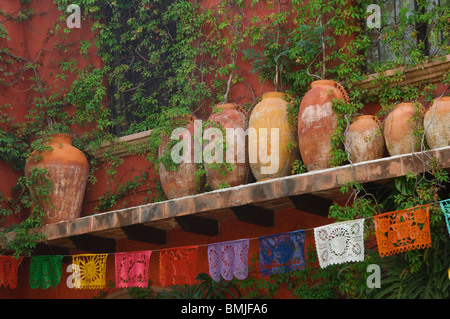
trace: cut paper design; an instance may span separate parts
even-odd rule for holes
[[[22,261],[23,257],[16,258],[13,256],[0,256],[0,286],[5,286],[3,287],[8,288],[15,289],[17,286],[17,280],[18,268]]]
[[[74,282],[74,287],[80,289],[102,289],[105,285],[106,262],[107,258],[107,254],[84,254],[73,256],[73,266]]]
[[[63,256],[59,255],[53,256],[32,256],[31,258],[30,265],[29,284],[32,289],[36,289],[40,287],[42,289],[46,289],[53,285],[53,290],[59,283],[61,278],[62,272],[62,260]]]
[[[290,272],[288,271],[303,269],[305,264],[304,257],[304,240],[305,236],[303,230],[293,232],[268,236],[259,238],[260,260],[261,272],[263,276],[267,276],[273,273],[277,273]]]
[[[318,259],[321,268],[324,268],[330,265],[348,262],[355,262],[364,261],[364,241],[363,237],[364,233],[364,219],[360,219],[356,220],[336,223],[315,228],[314,231],[315,241]]]
[[[446,223],[448,232],[450,236],[450,199],[446,199],[448,200],[444,200],[440,201],[440,205],[445,218]]]
[[[115,273],[116,287],[120,288],[139,287],[144,288],[148,287],[148,274],[149,260],[151,255],[151,251],[137,251],[139,252],[115,253]]]
[[[242,240],[230,241],[221,243],[211,244],[208,247],[208,252],[209,274],[216,282],[220,282],[220,276],[227,280],[232,280],[234,275],[237,279],[242,280],[246,278],[248,274],[248,257],[249,239],[244,239]]]
[[[382,257],[410,250],[429,247],[431,243],[429,219],[429,205],[423,205],[407,209],[381,214],[374,217],[376,235],[379,253]]]
[[[196,275],[196,266],[198,246],[186,246],[188,247],[174,248],[161,250],[160,255],[160,284],[165,287],[166,286],[173,285],[194,284]]]

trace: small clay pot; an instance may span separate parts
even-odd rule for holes
[[[427,111],[424,117],[424,125],[425,135],[427,142],[431,149],[433,149],[450,146],[450,97],[446,96],[444,97],[433,99],[433,103]]]
[[[280,92],[268,92],[263,94],[261,100],[254,108],[251,113],[249,121],[249,158],[251,171],[257,181],[268,179],[277,178],[291,175],[292,169],[292,164],[298,157],[298,151],[296,137],[295,127],[289,123],[288,116],[288,102],[284,99],[287,94]],[[271,135],[272,129],[278,130],[278,137]]]
[[[348,102],[348,95],[344,89],[339,83],[329,80],[319,80],[312,82],[310,89],[302,99],[299,109],[298,122],[298,141],[301,158],[308,171],[329,168],[331,160],[330,150],[332,149],[331,136],[337,128],[338,122],[337,116],[333,110],[332,103],[333,99],[341,99]]]
[[[38,197],[39,203],[45,213],[43,220],[44,224],[57,223],[63,221],[68,221],[80,217],[89,171],[89,164],[84,154],[78,149],[72,145],[72,136],[67,134],[54,134],[49,136],[49,140],[48,145],[53,149],[40,152],[34,151],[27,161],[25,168],[25,176],[29,177],[32,168],[46,169],[48,173],[45,177],[52,182],[52,189],[50,193],[48,202]],[[30,187],[30,192],[33,196],[37,196],[33,187]]]
[[[226,143],[226,149],[222,151],[222,157],[212,163],[204,163],[207,179],[209,184],[214,191],[226,185],[230,187],[246,184],[249,178],[250,170],[248,159],[248,151],[246,133],[248,126],[248,119],[246,111],[234,103],[224,103],[216,105],[208,120],[209,124],[209,128],[217,128],[221,132],[223,139],[223,143]],[[228,136],[226,130],[235,132]],[[227,157],[227,151],[230,155],[233,155],[232,159]],[[204,147],[208,145],[204,140]],[[224,147],[222,144],[217,147]],[[227,169],[231,166],[231,170]],[[229,139],[227,142],[227,135]]]
[[[159,174],[162,188],[167,198],[172,199],[184,197],[201,193],[204,191],[205,177],[198,177],[196,173],[198,170],[199,163],[196,163],[194,154],[196,150],[194,146],[194,123],[195,119],[192,115],[186,118],[180,119],[180,128],[186,128],[190,135],[185,137],[190,139],[190,152],[186,155],[190,157],[189,161],[182,162],[177,165],[177,170],[166,169],[165,165],[161,161],[159,164]],[[158,151],[160,158],[164,152],[171,152],[168,148],[169,141],[169,137],[162,135],[161,142]]]
[[[362,162],[382,158],[384,153],[385,147],[384,137],[382,132],[381,125],[377,117],[370,115],[362,115],[355,118],[355,119],[350,125],[345,135],[345,143],[346,149],[349,153],[349,160],[353,163]]]
[[[413,118],[416,112],[413,103],[407,102],[402,103],[398,103],[390,113],[386,117],[384,125],[384,133],[385,141],[389,154],[392,156],[416,152],[420,150],[420,137],[413,133],[421,124],[422,120],[422,116],[420,116],[415,119]]]

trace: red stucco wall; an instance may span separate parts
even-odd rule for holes
[[[208,272],[207,251],[207,244],[244,238],[254,238],[250,243],[249,259],[259,252],[258,237],[301,229],[309,229],[328,223],[330,221],[325,218],[291,209],[276,211],[275,227],[266,228],[232,220],[221,222],[219,236],[213,237],[193,234],[177,229],[168,232],[166,245],[153,245],[122,239],[117,242],[117,252],[141,250],[154,250],[150,260],[150,280],[159,287],[159,249],[195,245],[201,245],[198,257],[197,272]],[[39,61],[41,65],[39,71],[43,80],[54,88],[71,85],[73,78],[69,78],[63,83],[55,79],[54,75],[59,66],[54,60],[71,57],[77,59],[80,64],[91,63],[96,67],[101,67],[101,61],[92,48],[88,53],[91,59],[86,60],[77,52],[62,53],[54,49],[53,44],[60,39],[52,35],[52,28],[60,14],[52,4],[52,0],[35,0],[30,3],[36,13],[36,17],[31,20],[20,23],[7,22],[5,26],[12,41],[0,40],[0,45],[7,45],[15,55],[24,57],[29,60]],[[62,278],[56,289],[30,289],[28,282],[30,259],[25,257],[19,269],[18,287],[14,289],[0,287],[0,298],[92,298],[100,295],[100,290],[79,290],[67,288],[66,281],[70,274],[66,270],[71,261],[69,255],[64,261]],[[17,122],[25,121],[25,115],[31,106],[35,93],[28,89],[33,83],[28,78],[33,75],[29,72],[23,74],[24,79],[11,88],[3,88],[0,92],[0,105],[11,104],[7,112],[13,115]],[[105,171],[106,167],[101,167],[95,174],[98,180],[94,185],[89,184],[86,193],[83,215],[92,214],[100,196],[110,189]],[[131,156],[124,159],[118,170],[118,177],[123,183],[146,170],[153,174],[151,164],[141,156]],[[0,191],[7,197],[22,172],[14,172],[10,165],[0,161]],[[250,73],[251,63],[242,63],[239,72],[246,75],[248,84],[252,87],[256,97],[263,93],[274,89],[273,84],[269,82],[261,84],[258,78]],[[149,191],[155,190],[154,182],[150,180],[135,194],[126,198],[112,209],[120,208],[124,205],[128,207],[142,204]],[[245,84],[239,84],[231,90],[230,100],[243,104],[251,101],[252,93]],[[0,10],[10,14],[28,6],[16,0],[1,0]],[[81,29],[72,31],[69,40],[92,39],[89,23],[83,23]],[[110,254],[108,258],[106,276],[106,281],[114,281],[114,255]],[[306,233],[305,248],[314,243],[310,229]],[[375,114],[379,107],[376,103],[367,107],[368,114]],[[215,5],[218,0],[204,0],[206,7]],[[72,250],[71,255],[87,252]],[[248,10],[263,10],[262,5]],[[278,297],[288,297],[282,290]],[[206,119],[208,114],[201,114],[202,118]],[[259,276],[258,272],[249,275]],[[14,222],[14,217],[7,222]],[[38,14],[45,11],[45,15]]]
[[[124,239],[117,242],[117,252],[141,250],[154,250],[150,260],[150,280],[159,287],[159,249],[192,245],[200,245],[198,258],[197,272],[208,272],[207,251],[207,244],[244,238],[254,238],[250,242],[249,259],[259,252],[258,237],[301,229],[307,229],[319,226],[329,222],[326,218],[290,209],[276,212],[275,227],[266,228],[232,220],[222,222],[218,237],[209,237],[185,232],[179,229],[168,231],[167,244],[162,246],[145,244]],[[52,0],[35,0],[30,3],[37,15],[32,20],[16,24],[9,22],[5,25],[11,38],[7,44],[15,55],[39,61],[42,66],[39,70],[43,80],[54,88],[68,86],[72,83],[73,78],[68,78],[63,84],[54,78],[55,71],[59,66],[54,60],[71,57],[75,58],[80,64],[91,63],[98,68],[102,62],[93,49],[89,53],[91,59],[85,60],[76,52],[61,53],[53,48],[53,44],[60,39],[52,35],[52,28],[60,14],[52,4]],[[0,298],[91,298],[99,296],[100,290],[79,290],[67,288],[66,281],[70,274],[66,270],[72,259],[68,256],[64,258],[63,272],[60,284],[54,289],[31,289],[28,284],[30,259],[25,257],[19,269],[18,280],[18,287],[14,289],[0,287]],[[25,79],[15,86],[0,92],[0,104],[11,103],[11,108],[7,111],[14,116],[17,122],[23,121],[34,96],[33,90],[25,90],[33,84],[27,79],[31,74],[24,74]],[[253,92],[244,84],[239,84],[233,87],[229,100],[241,104],[252,102],[253,96],[257,97],[265,92],[274,90],[273,82],[267,81],[261,84],[257,76],[250,72],[251,63],[241,63],[239,73],[245,75],[247,82],[252,88]],[[94,173],[98,181],[93,185],[89,184],[86,193],[83,215],[92,214],[98,198],[111,188],[111,184],[107,182],[106,167],[102,167]],[[131,179],[144,170],[152,171],[150,163],[140,156],[126,157],[118,169],[118,178],[123,182]],[[1,190],[6,196],[22,172],[12,172],[10,165],[0,162]],[[147,192],[155,187],[154,182],[147,182],[138,193],[125,199],[127,207],[142,204]],[[74,29],[68,40],[91,39],[90,24],[83,21],[81,30]],[[15,0],[1,0],[0,9],[8,13],[13,13],[27,6]],[[107,262],[106,281],[114,281],[114,255],[110,254]],[[267,9],[262,4],[248,10],[248,15],[265,13]],[[307,231],[305,247],[312,244],[311,231]],[[205,7],[214,6],[218,0],[205,0]],[[71,255],[87,252],[72,250]],[[200,117],[205,120],[209,114],[201,113]],[[122,202],[112,209],[122,208]],[[281,290],[279,297],[287,297]],[[249,275],[260,276],[257,272]],[[42,12],[46,15],[38,15]]]

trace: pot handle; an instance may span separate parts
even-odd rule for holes
[[[373,118],[376,123],[381,127],[382,126],[382,122],[380,120],[377,116],[373,115]]]
[[[341,93],[343,97],[345,102],[348,103],[350,103],[350,100],[348,94],[344,88],[340,83],[336,82],[335,81],[335,86]]]
[[[237,110],[245,116],[246,120],[248,119],[248,113],[242,106],[238,105],[236,105]]]

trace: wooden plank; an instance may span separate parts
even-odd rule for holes
[[[240,221],[260,226],[265,227],[273,227],[275,223],[274,220],[274,211],[260,207],[255,206],[251,205],[246,205],[242,206],[234,207],[231,208],[238,219]]]
[[[219,221],[231,218],[265,227],[272,227],[274,223],[274,214],[276,210],[292,207],[295,203],[299,209],[314,213],[320,211],[324,215],[329,201],[321,202],[323,196],[329,200],[345,198],[347,194],[341,194],[339,188],[346,183],[353,181],[365,184],[372,183],[382,183],[407,174],[409,172],[419,173],[428,169],[430,157],[436,157],[439,168],[450,169],[450,146],[430,151],[399,155],[355,164],[274,179],[270,181],[253,183],[173,200],[155,203],[84,217],[71,221],[45,225],[39,229],[30,231],[41,231],[48,237],[42,242],[61,247],[82,247],[86,250],[105,250],[99,245],[103,242],[109,253],[111,248],[115,248],[115,239],[127,237],[122,227],[138,224],[169,230],[182,226],[186,230],[213,235],[218,233]],[[208,230],[201,229],[192,222],[195,217],[203,217],[207,220],[195,219],[202,225],[210,225]],[[15,233],[4,234],[7,241],[15,240]],[[93,244],[92,249],[82,245]],[[88,238],[100,238],[89,242]],[[325,207],[315,209],[324,203]],[[232,211],[231,216],[227,211]]]
[[[70,248],[56,246],[44,243],[38,243],[35,248],[32,254],[33,255],[70,255]]]
[[[193,215],[185,215],[183,216],[175,217],[175,219],[180,226],[184,231],[213,237],[219,235],[219,221],[209,218]]]
[[[302,195],[290,196],[289,198],[293,203],[296,209],[302,211],[318,215],[324,217],[328,217],[329,208],[333,203],[333,201],[329,199],[320,197],[310,194],[300,194]]]
[[[111,238],[107,238],[91,235],[93,234],[82,234],[84,235],[69,236],[69,238],[75,245],[78,250],[86,251],[94,253],[114,253],[116,249],[116,240]]]
[[[167,240],[167,232],[163,229],[141,224],[135,224],[137,225],[132,225],[121,227],[124,232],[129,240],[144,242],[154,244],[162,245],[166,244]]]

